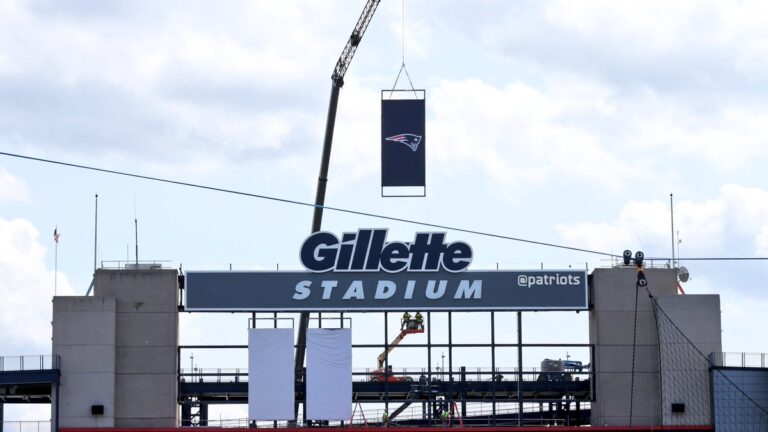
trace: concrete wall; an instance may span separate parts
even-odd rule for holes
[[[177,426],[177,391],[176,360],[178,341],[178,286],[176,270],[97,270],[93,297],[54,297],[53,353],[61,356],[60,427],[132,427],[165,428]],[[91,405],[105,405],[104,416],[91,416]]]
[[[595,344],[595,357],[593,365],[595,376],[595,401],[592,406],[592,425],[597,426],[628,426],[630,422],[630,399],[632,403],[632,426],[685,425],[711,425],[709,384],[707,354],[721,351],[721,328],[719,295],[678,295],[675,269],[645,269],[649,290],[656,300],[661,310],[655,312],[652,300],[645,288],[640,288],[637,298],[637,327],[634,366],[634,396],[632,400],[632,389],[633,343],[637,271],[635,267],[597,269],[593,272],[590,287],[592,307],[590,314],[590,343]],[[672,403],[685,403],[685,413],[672,413]]]
[[[661,378],[663,425],[704,425],[711,424],[709,362],[707,355],[722,352],[721,338],[720,300],[718,295],[668,295],[656,297],[660,308],[658,320],[662,372]],[[685,403],[685,412],[672,412],[672,403]]]
[[[116,318],[115,420],[115,427],[177,427],[177,393],[176,360],[178,341],[178,290],[176,270],[97,270],[94,291],[96,297],[115,297],[117,309]]]
[[[53,297],[53,354],[61,357],[61,381],[59,397],[59,427],[115,427],[115,379],[116,301],[114,297]],[[104,416],[92,416],[91,405],[104,405]]]
[[[592,425],[597,426],[626,426],[630,424],[630,404],[632,376],[634,319],[637,273],[635,267],[597,269],[591,274],[590,292],[592,307],[590,314],[590,343],[595,345],[595,357],[593,361],[596,400],[592,405]],[[658,337],[652,303],[645,290],[641,289],[638,299],[637,335],[635,359],[634,394],[632,405],[632,425],[661,425],[661,414]],[[671,269],[645,269],[648,287],[655,296],[676,294],[675,271]]]

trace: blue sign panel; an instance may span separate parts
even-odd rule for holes
[[[586,271],[569,270],[553,271],[466,271],[452,274],[444,270],[435,272],[329,272],[323,273],[301,272],[238,272],[234,271],[214,272],[186,271],[186,310],[193,311],[360,311],[415,310],[429,311],[450,310],[585,310],[589,309]]]
[[[381,146],[382,187],[425,187],[425,148],[426,144],[425,125],[425,99],[390,100],[383,98],[381,127],[382,131]]]
[[[473,257],[470,245],[462,241],[448,241],[445,232],[416,233],[411,242],[387,241],[387,229],[359,229],[338,235],[322,231],[311,234],[302,244],[300,252],[301,261],[308,271],[211,272],[193,271],[186,273],[186,309],[190,311],[336,311],[437,310],[584,310],[589,309],[587,272],[571,270],[485,271],[467,271]]]

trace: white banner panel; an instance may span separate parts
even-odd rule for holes
[[[248,392],[249,420],[295,420],[294,407],[294,382],[295,376],[293,351],[294,345],[293,341],[294,335],[293,329],[249,329],[249,373]]]
[[[351,329],[326,329],[308,329],[307,340],[307,380],[306,384],[307,394],[307,418],[313,420],[349,420],[352,415],[352,362]]]

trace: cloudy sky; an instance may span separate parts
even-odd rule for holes
[[[411,0],[406,3],[404,27],[401,1],[382,1],[347,75],[340,101],[327,196],[327,205],[607,252],[642,249],[647,256],[666,257],[671,254],[669,194],[675,194],[675,222],[683,264],[692,272],[686,292],[721,294],[724,351],[768,352],[768,343],[757,330],[766,328],[768,262],[685,261],[686,257],[768,257],[768,39],[768,3],[757,1],[575,1]],[[309,202],[313,200],[333,67],[363,7],[363,1],[94,2],[73,0],[0,0],[0,151],[39,157]],[[111,265],[134,255],[134,217],[139,218],[139,259],[167,260],[166,266],[193,269],[299,268],[298,247],[310,229],[311,209],[284,204],[96,173],[0,156],[0,356],[50,352],[50,298],[54,293],[54,226],[62,233],[58,251],[58,294],[85,294],[93,272],[94,194],[99,194],[98,261]],[[380,199],[379,146],[380,90],[391,88],[402,60],[403,27],[406,65],[416,87],[427,89],[427,198]],[[612,264],[606,257],[451,232],[448,239],[468,241],[475,251],[474,268],[593,268]],[[362,227],[390,227],[390,237],[408,241],[419,226],[327,212],[323,228],[337,233]],[[211,328],[198,318],[186,316],[181,330],[184,342],[210,341]],[[224,342],[244,343],[244,332]]]

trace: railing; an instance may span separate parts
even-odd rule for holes
[[[462,422],[468,426],[491,426],[491,417],[495,413],[490,403],[478,403],[467,402],[466,418],[462,418]],[[523,407],[523,414],[542,413],[542,419],[528,419],[525,425],[539,425],[543,424],[550,425],[561,425],[565,423],[565,419],[551,418],[544,418],[543,414],[550,414],[550,412],[541,409],[538,402],[526,402]],[[422,408],[415,403],[398,415],[392,422],[393,423],[424,419]],[[363,414],[368,423],[375,423],[380,421],[384,412],[383,408],[367,410],[357,414],[352,420],[351,424],[363,424]],[[496,417],[519,413],[517,402],[511,403],[498,403],[495,412]],[[511,426],[517,426],[517,420],[505,420],[496,418],[496,426],[506,423]],[[591,407],[590,402],[581,402],[581,409],[587,409]],[[456,402],[457,415],[461,412],[460,407],[460,402]],[[390,413],[398,404],[393,402],[390,406]],[[439,424],[440,418],[433,417],[434,421]],[[452,423],[458,423],[458,418],[453,418]],[[576,402],[571,399],[571,403]],[[424,401],[418,401],[419,404]],[[562,402],[570,402],[566,400]]]
[[[768,367],[768,354],[764,353],[748,353],[744,352],[740,353],[716,352],[709,355],[709,359],[712,364],[716,366],[729,367],[740,367],[763,368]]]
[[[51,421],[6,421],[1,423],[2,427],[0,430],[2,432],[51,432]]]
[[[248,373],[247,369],[233,368],[195,368],[193,369],[181,369],[180,374],[180,381],[185,382],[214,383],[227,383],[248,382]]]
[[[172,262],[169,260],[102,260],[99,269],[111,269],[138,270],[163,269],[164,265]],[[169,266],[164,268],[170,268]]]
[[[11,371],[28,371],[43,370],[58,369],[60,362],[59,356],[47,355],[23,355],[21,356],[8,356],[0,357],[0,372]]]
[[[517,381],[518,371],[517,367],[497,367],[493,369],[489,367],[473,367],[463,371],[456,369],[449,373],[449,371],[432,370],[431,377],[432,381],[448,381],[452,375],[454,381],[460,381],[463,374],[466,381],[490,381],[494,378],[498,381]],[[215,383],[229,383],[248,382],[248,370],[244,368],[195,368],[193,369],[181,369],[180,378],[182,382]],[[522,375],[523,381],[576,381],[589,379],[591,374],[587,368],[582,372],[573,371],[543,372],[533,366],[532,368],[523,368]],[[426,368],[393,368],[389,375],[397,377],[408,378],[417,383],[422,375],[429,376]],[[376,369],[368,368],[353,368],[353,381],[361,382],[370,381],[373,376],[383,376],[381,372],[375,373]]]
[[[525,403],[523,410],[523,415],[529,414],[529,418],[523,421],[526,426],[540,425],[551,426],[563,426],[567,420],[563,418],[550,418],[551,412],[540,407],[538,403]],[[461,420],[465,426],[491,426],[491,417],[494,413],[493,409],[487,404],[467,406],[466,417]],[[381,423],[384,410],[384,407],[362,410],[354,409],[354,417],[349,421],[345,421],[344,425],[355,426]],[[234,419],[208,419],[206,427],[223,428],[245,428],[251,425],[247,418],[236,418]],[[394,426],[407,421],[424,419],[421,406],[413,406],[408,408],[391,421],[390,425]],[[518,403],[507,403],[498,405],[495,411],[496,416],[501,416],[518,413]],[[272,428],[276,423],[278,428],[288,427],[288,421],[258,421],[254,423],[258,427]],[[517,419],[496,419],[495,426],[517,426]],[[310,425],[298,419],[294,426],[302,427]],[[589,409],[592,405],[588,402],[581,402],[581,409]],[[458,424],[459,419],[455,417],[449,421],[453,425]],[[530,418],[530,414],[541,413],[541,418]],[[441,425],[441,419],[436,417],[432,419],[437,425]],[[340,426],[340,421],[330,422],[329,426]],[[394,404],[390,404],[390,413],[394,408]]]

